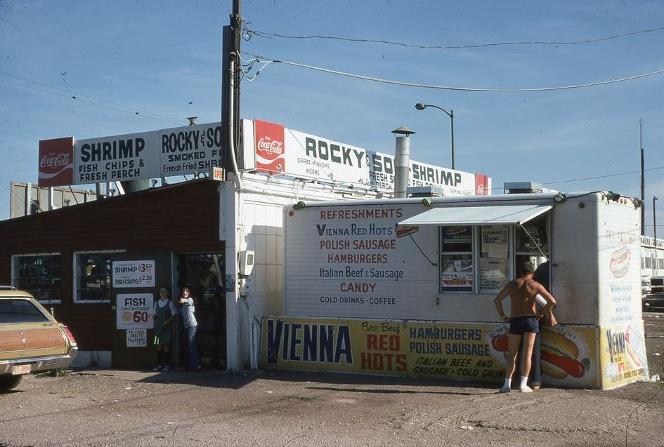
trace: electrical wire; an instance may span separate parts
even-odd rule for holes
[[[432,266],[436,266],[439,265],[430,260],[430,258],[426,255],[422,249],[412,236],[412,234],[408,234],[412,242],[413,242],[420,252]]]
[[[445,85],[427,84],[413,82],[393,80],[358,74],[290,61],[266,58],[262,56],[248,53],[244,53],[264,61],[292,66],[339,76],[392,85],[426,89],[468,92],[497,93],[533,93],[577,89],[600,86],[624,82],[659,75],[664,73],[664,68],[649,72],[614,79],[576,84],[547,87],[523,88],[465,87]]]
[[[619,173],[602,175],[596,176],[587,177],[576,179],[543,182],[542,184],[545,185],[565,183],[570,183],[582,181],[592,180],[620,176],[632,174],[636,174],[642,172],[639,170],[635,170],[633,171],[627,171]],[[652,168],[644,169],[645,172],[664,169],[664,165]]]
[[[640,173],[640,170],[635,170],[633,171],[627,171],[619,173],[609,174],[587,177],[576,179],[553,181],[542,182],[542,185],[548,185],[566,183],[572,183],[591,180],[622,176],[627,175]],[[651,171],[664,169],[664,165],[652,168],[644,169],[644,172],[649,172]],[[505,188],[503,187],[497,186],[490,189],[495,190],[501,190]]]
[[[9,73],[0,71],[0,75],[18,80],[19,82],[6,79],[0,79],[0,81],[36,91],[61,97],[100,107],[105,107],[119,111],[125,112],[129,112],[149,118],[180,125],[182,123],[176,118],[161,114],[126,106],[101,98],[83,94],[26,78]]]
[[[590,39],[586,39],[571,41],[548,41],[536,40],[493,42],[459,45],[435,45],[415,44],[379,39],[356,38],[328,35],[289,35],[274,33],[251,29],[245,26],[243,29],[243,39],[248,41],[254,36],[271,39],[275,38],[297,40],[309,40],[313,39],[342,41],[354,43],[382,44],[409,48],[422,49],[432,49],[436,50],[443,49],[467,49],[506,46],[540,45],[551,46],[565,46],[598,43],[641,34],[657,32],[664,30],[664,27],[657,27]]]

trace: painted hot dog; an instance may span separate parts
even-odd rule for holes
[[[578,348],[574,342],[568,338],[556,332],[545,330],[541,334],[541,350],[542,370],[543,374],[556,379],[565,379],[568,375],[577,378],[582,377],[585,373],[585,366],[577,359],[579,354]],[[496,335],[491,340],[492,348],[499,352],[508,352],[508,337],[505,335]]]
[[[628,247],[624,246],[612,253],[610,261],[610,269],[615,278],[619,278],[625,276],[629,270],[630,263],[631,257],[631,253]]]
[[[397,224],[396,233],[396,237],[399,238],[415,233],[419,231],[419,227],[418,226],[398,225]]]
[[[547,376],[558,379],[563,379],[569,375],[576,378],[582,377],[585,373],[585,366],[577,359],[579,354],[578,348],[574,342],[568,338],[556,332],[548,330],[543,330],[541,337],[541,349],[542,371]]]

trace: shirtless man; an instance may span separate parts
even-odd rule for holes
[[[539,331],[539,320],[544,315],[549,314],[556,303],[555,298],[539,283],[533,279],[533,263],[525,262],[521,269],[519,277],[507,283],[495,298],[496,309],[500,318],[510,323],[510,328],[508,336],[508,354],[505,381],[499,392],[511,392],[511,380],[514,372],[517,353],[522,337],[524,341],[523,364],[520,388],[520,392],[533,392],[527,384],[528,377],[530,372],[533,347],[536,335]],[[511,318],[506,317],[503,309],[502,302],[509,294],[511,306]],[[547,302],[540,314],[536,313],[536,298],[539,293]]]

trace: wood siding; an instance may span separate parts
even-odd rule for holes
[[[138,252],[164,253],[177,252],[221,252],[224,244],[219,240],[219,183],[204,179],[99,200],[92,202],[0,222],[0,284],[11,284],[11,256],[18,254],[49,253],[61,253],[63,299],[61,304],[44,304],[48,308],[53,307],[57,319],[71,328],[82,350],[112,350],[115,313],[111,303],[73,303],[73,253],[77,251],[125,250],[129,256]]]

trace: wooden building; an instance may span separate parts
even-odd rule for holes
[[[127,347],[126,331],[116,329],[117,312],[116,294],[148,293],[157,298],[159,287],[167,287],[176,298],[182,285],[190,284],[197,299],[197,312],[199,316],[199,337],[203,359],[208,365],[225,367],[225,333],[224,246],[219,237],[220,183],[205,179],[156,188],[0,222],[0,282],[29,290],[47,307],[51,308],[58,319],[69,326],[77,338],[81,352],[80,363],[119,367],[146,367],[155,362],[151,353],[151,331],[146,331],[147,347]],[[153,286],[136,288],[129,287],[113,288],[112,270],[113,262],[153,260],[154,271]]]

